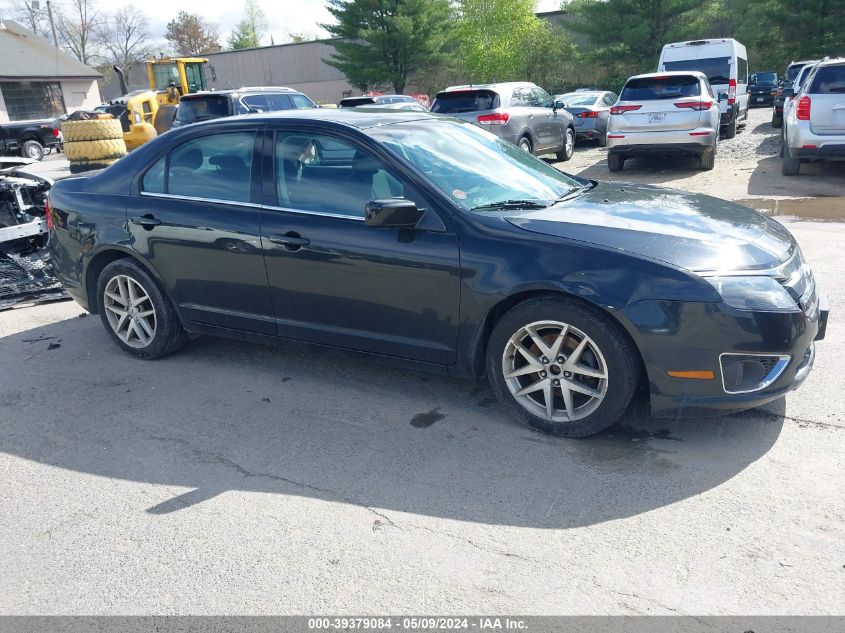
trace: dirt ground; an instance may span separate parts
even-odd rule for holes
[[[574,157],[568,162],[555,164],[565,172],[597,180],[612,180],[662,185],[712,195],[731,200],[740,200],[751,197],[766,199],[841,196],[845,196],[845,162],[821,162],[802,165],[801,174],[795,178],[781,175],[781,160],[779,156],[779,131],[770,125],[771,108],[754,108],[750,112],[748,125],[740,131],[734,139],[724,140],[719,145],[715,168],[711,171],[700,171],[694,159],[669,160],[657,159],[640,159],[626,161],[623,172],[611,173],[607,167],[607,150],[592,143],[578,144]]]

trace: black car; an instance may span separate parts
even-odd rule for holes
[[[307,95],[287,87],[269,87],[245,87],[235,90],[225,90],[201,92],[182,96],[172,126],[178,127],[212,119],[250,113],[257,113],[295,109],[310,109],[318,107]]]
[[[39,161],[43,159],[44,155],[54,149],[59,149],[61,145],[61,137],[59,128],[54,120],[39,120],[37,121],[13,122],[0,124],[0,155],[5,156],[18,155]]]
[[[782,225],[750,209],[707,196],[644,185],[601,183],[568,175],[470,123],[426,113],[334,109],[234,117],[177,129],[148,143],[94,177],[59,180],[50,194],[50,251],[63,285],[82,307],[97,314],[118,346],[136,358],[153,359],[174,351],[189,337],[208,334],[260,341],[290,341],[339,348],[462,377],[487,376],[504,407],[535,429],[566,436],[593,435],[624,414],[638,386],[649,392],[655,416],[754,407],[782,396],[806,378],[814,361],[814,342],[824,335],[827,311],[796,241]]]
[[[778,83],[777,73],[773,71],[766,71],[752,74],[749,78],[748,90],[749,94],[749,107],[762,106],[771,106],[773,105]]]

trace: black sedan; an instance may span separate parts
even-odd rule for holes
[[[98,314],[117,346],[138,359],[153,359],[175,351],[189,337],[208,334],[260,341],[290,341],[339,348],[462,377],[487,375],[502,404],[530,427],[566,437],[597,433],[621,417],[640,385],[650,393],[652,412],[658,416],[753,407],[782,396],[807,377],[814,360],[814,341],[823,336],[827,310],[797,243],[783,226],[752,210],[710,197],[648,186],[594,182],[567,175],[474,125],[427,113],[358,111],[354,109],[261,114],[217,120],[170,131],[94,176],[59,180],[49,196],[50,250],[64,286],[85,309]]]

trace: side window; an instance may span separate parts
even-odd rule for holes
[[[615,103],[616,99],[615,95],[612,93],[606,93],[603,99],[603,105],[607,106],[611,106]]]
[[[165,184],[164,180],[166,160],[166,156],[163,156],[147,171],[143,178],[142,185],[142,190],[146,192],[155,193],[165,193]]]
[[[514,88],[511,99],[511,107],[525,107],[529,105],[529,101],[528,97],[527,92],[524,88]]]
[[[747,60],[742,58],[737,58],[738,63],[737,84],[747,84],[748,80],[748,67]]]
[[[215,134],[192,139],[171,150],[168,170],[167,193],[172,195],[239,202],[250,202],[251,170],[253,152],[255,144],[256,131]]]
[[[344,140],[320,134],[291,132],[277,132],[275,142],[275,176],[279,206],[286,208],[360,218],[364,217],[364,208],[367,202],[376,199],[406,196],[406,188],[400,180],[394,176],[384,163],[365,150],[358,148]]]
[[[263,113],[269,110],[266,95],[249,95],[242,98],[242,101],[253,111],[261,110]]]
[[[289,97],[293,105],[293,109],[308,109],[316,107],[314,103],[307,97],[301,94],[290,94]]]
[[[542,107],[542,102],[536,88],[526,88],[525,90],[526,98],[526,105],[533,107]]]
[[[532,89],[533,96],[538,100],[540,108],[541,107],[551,108],[553,102],[551,97],[546,91],[538,87]]]
[[[272,111],[291,109],[291,101],[287,94],[270,94],[266,96],[269,104],[269,110]]]

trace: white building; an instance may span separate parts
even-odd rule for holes
[[[0,123],[15,121],[52,118],[81,109],[92,109],[101,103],[97,81],[102,77],[98,72],[57,49],[50,43],[10,20],[1,20],[0,25],[0,107]]]

